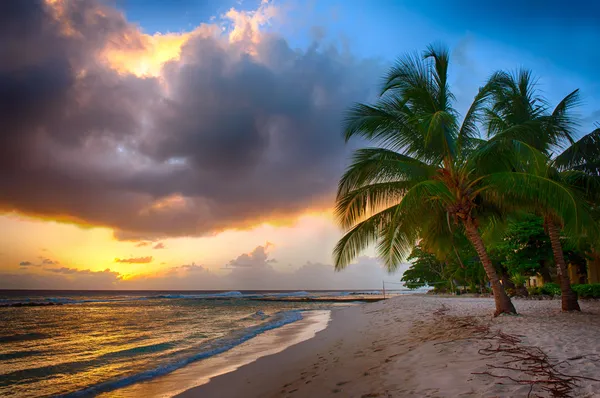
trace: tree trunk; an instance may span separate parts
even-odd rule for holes
[[[502,283],[506,290],[507,289],[515,289],[517,288],[513,282],[512,282],[508,273],[506,270],[503,270],[502,277]]]
[[[546,261],[542,260],[540,262],[541,266],[540,267],[539,273],[541,276],[544,283],[547,282],[552,282],[552,278],[550,272],[549,267]]]
[[[555,261],[561,289],[561,293],[562,311],[580,311],[580,309],[577,298],[577,294],[572,290],[569,278],[567,265],[564,258],[561,244],[559,238],[559,232],[555,223],[547,216],[545,220],[549,236]]]
[[[512,314],[516,314],[516,310],[510,299],[506,293],[501,283],[488,255],[484,244],[477,228],[472,220],[465,220],[464,225],[466,230],[466,234],[468,238],[473,245],[482,263],[491,285],[494,297],[496,309],[494,316],[497,316],[503,313]]]

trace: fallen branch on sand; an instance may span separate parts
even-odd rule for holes
[[[540,397],[544,396],[557,397],[573,397],[574,391],[580,381],[587,380],[600,382],[600,380],[588,377],[567,374],[559,368],[573,361],[585,359],[594,362],[600,362],[600,356],[596,354],[574,356],[560,362],[553,360],[539,347],[522,345],[522,336],[504,333],[499,330],[492,330],[488,324],[484,324],[474,317],[456,317],[445,315],[450,310],[444,305],[432,313],[438,318],[436,324],[461,333],[461,337],[436,343],[435,344],[446,344],[463,340],[473,340],[488,343],[486,347],[478,350],[479,354],[490,357],[494,357],[499,360],[499,364],[487,364],[488,370],[480,372],[473,372],[474,375],[483,375],[523,385],[530,385],[528,397]]]
[[[596,381],[600,380],[592,378],[567,374],[557,368],[569,361],[554,362],[540,347],[520,345],[521,339],[517,336],[503,333],[499,331],[492,332],[489,328],[487,333],[480,338],[483,340],[494,340],[494,343],[489,343],[488,347],[478,350],[481,355],[498,357],[503,358],[500,365],[486,364],[490,370],[481,372],[474,372],[475,375],[485,375],[500,379],[506,379],[516,383],[530,386],[528,397],[539,397],[538,392],[548,394],[552,397],[572,397],[573,392],[579,381],[586,380]],[[501,374],[493,373],[493,370],[503,371],[509,374]],[[588,356],[578,356],[569,360],[586,358]]]
[[[436,316],[445,316],[449,309],[445,304],[442,304],[442,306],[432,313]]]

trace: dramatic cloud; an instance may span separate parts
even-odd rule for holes
[[[164,249],[167,247],[163,244],[165,243],[160,242],[158,243],[152,247],[154,248],[152,249]]]
[[[266,243],[268,244],[264,246],[259,246],[254,249],[251,253],[247,253],[242,254],[235,259],[230,261],[224,268],[253,267],[255,268],[260,267],[266,267],[270,263],[274,263],[277,261],[274,259],[268,259],[267,250],[270,244]]]
[[[115,262],[119,263],[138,264],[143,264],[152,262],[153,258],[152,256],[148,256],[146,257],[127,258],[121,259],[117,258],[116,257]]]
[[[256,13],[229,12],[226,17],[232,26],[223,34],[218,25],[203,25],[186,35],[145,36],[118,11],[102,2],[91,0],[62,0],[49,4],[39,0],[0,1],[0,104],[4,117],[0,119],[0,211],[14,211],[71,222],[112,227],[120,239],[152,239],[166,236],[203,235],[229,228],[244,227],[275,218],[294,216],[313,206],[330,206],[335,185],[348,154],[339,135],[343,111],[351,102],[367,99],[380,70],[378,63],[357,60],[349,54],[316,42],[306,50],[293,50],[282,37],[260,32],[259,27],[277,13],[275,8],[264,2]],[[169,60],[162,69],[157,62]],[[146,72],[160,76],[137,76]]]
[[[25,267],[35,265],[31,262],[27,261],[23,261],[19,263],[20,266]]]

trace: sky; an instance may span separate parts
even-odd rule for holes
[[[580,133],[590,132],[600,120],[600,81],[596,75],[600,61],[600,3],[576,0],[567,3],[551,0],[487,2],[476,1],[250,0],[8,0],[0,2],[0,283],[0,288],[80,289],[378,289],[383,281],[398,281],[407,264],[391,275],[384,272],[372,249],[342,272],[333,272],[331,250],[342,234],[332,215],[336,184],[356,143],[343,144],[340,128],[344,112],[352,103],[373,101],[382,75],[402,53],[422,51],[429,43],[443,43],[451,49],[451,82],[459,111],[464,111],[482,83],[494,70],[532,69],[539,80],[538,87],[553,104],[578,87],[584,102],[579,109]]]

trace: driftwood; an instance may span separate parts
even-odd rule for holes
[[[589,361],[600,362],[600,355],[595,354],[574,356],[560,362],[552,359],[539,347],[522,345],[522,336],[504,333],[498,330],[492,330],[488,324],[483,324],[474,317],[450,317],[445,314],[450,310],[444,305],[434,312],[434,316],[446,318],[444,324],[454,329],[460,329],[462,337],[437,343],[436,344],[446,344],[463,340],[473,340],[487,343],[486,347],[479,349],[479,354],[489,357],[494,357],[499,360],[499,364],[486,364],[488,370],[471,374],[482,375],[523,385],[530,385],[528,397],[573,397],[574,390],[582,380],[600,381],[600,379],[592,378],[565,373],[560,367],[567,365],[571,362],[584,359]]]
[[[479,350],[480,355],[497,357],[500,361],[500,365],[487,364],[488,370],[481,372],[474,372],[475,375],[484,375],[499,379],[509,380],[515,383],[530,386],[528,397],[540,397],[544,396],[557,397],[573,397],[574,390],[582,380],[600,381],[597,379],[581,376],[568,374],[559,369],[561,365],[565,365],[574,360],[585,359],[596,361],[600,360],[596,355],[582,355],[558,362],[553,360],[539,347],[522,345],[519,336],[507,334],[499,331],[492,332],[489,328],[487,332],[480,336],[480,340],[491,340],[486,347]],[[508,374],[497,374],[494,370],[507,372]]]
[[[436,316],[445,316],[449,309],[445,304],[442,304],[442,306],[432,313]]]

